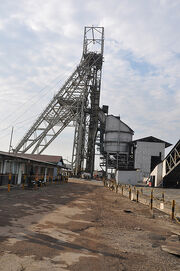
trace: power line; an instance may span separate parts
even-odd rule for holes
[[[54,83],[56,84],[51,87],[53,88],[48,88],[50,87],[46,85],[46,86],[42,88],[39,92],[30,99],[26,100],[23,105],[24,106],[31,101],[31,103],[32,101],[34,105],[35,104],[39,101],[39,97],[38,98],[34,103],[33,100],[35,98],[43,91],[47,88],[46,92],[44,94],[44,98],[46,94],[47,96],[48,91],[51,90],[60,83],[66,74],[68,70],[64,73],[62,73],[60,74],[52,80],[50,81],[49,82],[49,83],[53,83],[55,81],[59,78],[58,82]],[[31,106],[30,104],[30,107],[29,107],[23,111],[19,110],[20,113],[21,111],[21,115],[22,114],[27,112]],[[4,120],[6,120],[14,114],[12,113],[10,113],[6,118],[0,120],[6,121]],[[8,129],[11,125],[1,130],[0,131],[2,131]],[[61,77],[61,78],[58,77],[62,76]],[[19,115],[18,118],[20,118]],[[17,119],[16,117],[16,119],[15,122]]]

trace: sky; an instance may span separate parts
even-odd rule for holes
[[[179,33],[180,17],[180,0],[94,0],[85,1],[81,0],[16,0],[0,0],[0,150],[8,151],[12,126],[14,126],[13,147],[21,140],[23,136],[73,71],[81,59],[82,51],[84,26],[103,26],[105,30],[105,45],[101,94],[101,104],[109,105],[109,114],[120,115],[121,119],[135,131],[134,139],[152,135],[175,145],[180,136],[180,37]],[[61,155],[66,159],[71,160],[74,129],[69,127],[46,149],[45,153]]]

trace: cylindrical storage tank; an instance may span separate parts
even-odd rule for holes
[[[126,154],[129,153],[129,142],[133,141],[132,140],[132,137],[134,133],[132,129],[123,122],[120,119],[120,117],[116,117],[112,115],[108,115],[106,119],[105,136],[104,150],[109,153],[115,153],[117,152]]]

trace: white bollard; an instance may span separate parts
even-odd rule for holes
[[[133,192],[131,194],[131,200],[132,202],[135,198],[135,196]]]
[[[161,202],[160,205],[160,210],[163,210],[164,208],[164,202]]]

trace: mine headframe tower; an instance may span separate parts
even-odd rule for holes
[[[41,154],[62,131],[71,123],[75,123],[75,129],[73,149],[72,160],[72,164],[75,175],[79,175],[85,167],[85,161],[86,163],[86,171],[92,174],[94,167],[95,146],[98,124],[98,115],[100,94],[102,69],[104,45],[104,27],[85,27],[84,34],[83,53],[80,63],[72,74],[53,98],[13,151],[16,153],[25,153],[27,152]]]

